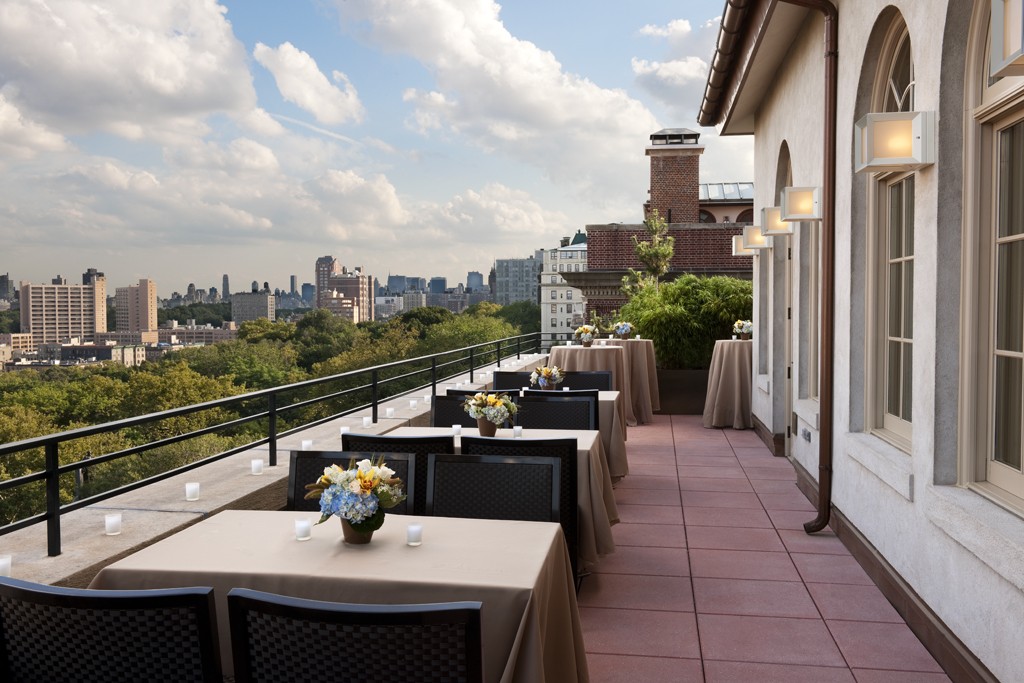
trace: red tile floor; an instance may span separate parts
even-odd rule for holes
[[[656,416],[655,423],[629,429],[627,446],[631,473],[616,486],[620,523],[613,528],[617,552],[602,559],[596,571],[583,581],[579,601],[592,683],[681,681],[773,683],[937,683],[950,680],[831,531],[807,536],[801,525],[815,517],[814,508],[796,488],[794,469],[786,459],[773,457],[752,431],[703,429],[700,416]]]

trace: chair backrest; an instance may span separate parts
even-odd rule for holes
[[[235,678],[236,683],[306,683],[324,679],[324,667],[341,667],[344,675],[328,679],[367,682],[404,681],[480,683],[482,678],[481,602],[461,602],[415,605],[378,605],[337,603],[288,597],[242,588],[234,588],[227,594]]]
[[[298,511],[320,511],[319,499],[305,500],[306,491],[305,486],[318,480],[324,473],[324,469],[335,464],[345,468],[350,462],[371,459],[375,456],[383,455],[387,466],[395,471],[395,475],[402,480],[406,499],[397,505],[387,510],[387,514],[410,514],[414,513],[417,496],[417,482],[416,470],[420,457],[424,460],[424,478],[425,476],[425,456],[417,456],[416,454],[377,450],[369,451],[292,451],[288,490],[288,509]]]
[[[175,681],[205,683],[221,682],[223,678],[214,615],[213,588],[187,588],[129,591],[108,591],[62,588],[3,577],[0,581],[0,680],[10,683],[45,681],[52,683],[128,681]]]
[[[517,424],[525,428],[546,429],[599,430],[599,420],[598,399],[594,397],[576,397],[560,395],[568,392],[549,392],[549,396],[530,395],[522,397],[519,402],[520,409],[517,414]]]
[[[533,371],[495,371],[493,374],[493,381],[492,386],[494,391],[511,391],[530,386],[530,377]]]
[[[450,427],[457,424],[467,427],[477,427],[477,421],[466,412],[464,408],[465,396],[453,396],[437,395],[432,402],[432,427]]]
[[[574,390],[585,389],[594,389],[606,391],[613,390],[611,371],[605,370],[601,371],[566,371],[562,385]]]
[[[427,454],[432,453],[455,453],[455,441],[453,435],[407,436],[375,435],[371,434],[346,433],[342,435],[342,447],[346,450],[377,452],[413,453],[417,455],[415,463],[415,481],[417,485],[416,495],[406,499],[407,508],[417,515],[423,514],[425,502],[424,489],[427,473]],[[412,499],[412,508],[407,507]]]
[[[560,389],[554,390],[532,389],[528,389],[522,394],[530,396],[551,397],[559,396],[564,397],[592,397],[599,400],[600,396],[600,390],[592,389],[575,390],[571,389],[567,390]]]
[[[428,476],[426,492],[426,515],[470,518],[560,522],[560,462],[558,458],[537,456],[521,457],[509,457],[493,455],[464,455],[432,454],[428,457]]]
[[[464,400],[465,396],[472,396],[478,393],[487,393],[487,389],[473,389],[451,388],[447,388],[445,395],[459,397]]]
[[[578,446],[576,438],[556,439],[504,439],[464,436],[461,441],[461,453],[468,455],[495,455],[512,458],[539,456],[558,458],[560,463],[559,520],[564,532],[574,574],[578,574],[579,523],[578,518]]]

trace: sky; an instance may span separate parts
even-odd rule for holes
[[[470,271],[488,272],[495,259],[527,257],[594,223],[639,223],[649,187],[649,162],[644,153],[650,134],[665,127],[687,127],[702,133],[701,182],[752,181],[753,153],[751,138],[718,138],[714,129],[698,128],[696,119],[724,3],[720,0],[517,0],[503,4],[478,0],[5,0],[0,5],[0,270],[16,282],[48,283],[59,274],[76,284],[89,267],[105,272],[109,289],[153,278],[161,298],[195,287],[220,289],[222,274],[229,274],[232,291],[245,291],[253,280],[287,290],[290,276],[312,283],[316,258],[330,255],[385,282],[389,274],[447,278],[452,287]]]

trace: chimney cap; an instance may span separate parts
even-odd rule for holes
[[[650,135],[651,145],[661,145],[698,144],[700,133],[686,128],[665,128]]]

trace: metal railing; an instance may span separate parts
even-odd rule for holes
[[[277,441],[281,437],[339,417],[370,408],[373,422],[378,422],[378,403],[397,395],[430,388],[435,395],[437,382],[469,372],[471,383],[478,369],[503,360],[541,351],[541,333],[533,333],[488,342],[444,352],[408,359],[173,409],[0,445],[0,465],[11,455],[42,449],[44,465],[40,470],[0,482],[0,500],[5,492],[38,482],[44,482],[46,505],[44,510],[0,527],[0,536],[45,521],[47,525],[47,546],[50,557],[61,554],[61,515],[174,476],[258,446],[269,445],[269,466],[277,465]],[[61,504],[60,477],[70,474],[80,480],[84,469],[207,435],[231,430],[262,421],[266,424],[259,438],[131,483]],[[206,411],[228,409],[237,414],[233,419],[115,451],[62,464],[59,460],[61,444],[96,435],[115,433]],[[278,431],[278,421],[312,407],[368,395],[369,399],[325,416],[317,417]],[[330,390],[332,384],[353,384],[339,390]],[[308,393],[323,390],[327,393],[306,397]]]

